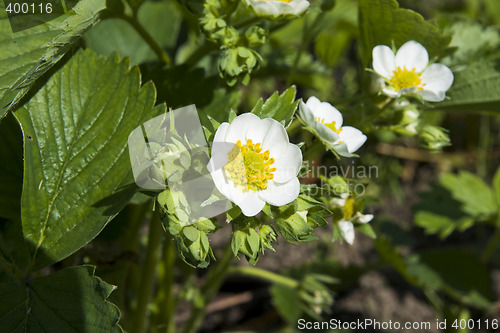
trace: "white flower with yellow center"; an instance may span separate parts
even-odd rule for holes
[[[348,193],[343,193],[340,198],[335,198],[331,200],[331,204],[338,207],[342,208],[344,215],[342,219],[338,222],[338,226],[343,239],[349,244],[351,245],[354,243],[355,235],[354,223],[359,224],[364,224],[369,222],[375,217],[371,214],[363,214],[359,211],[354,213],[354,198],[350,197]]]
[[[433,102],[443,101],[445,97],[445,93],[452,85],[454,78],[452,71],[446,66],[442,64],[436,63],[429,65],[429,58],[427,50],[419,43],[415,41],[409,41],[400,47],[396,54],[388,46],[382,45],[375,46],[372,53],[373,59],[373,68],[376,73],[384,78],[386,85],[382,92],[391,97],[397,97],[407,94],[418,94],[425,100]]]
[[[303,121],[318,134],[321,139],[326,142],[340,155],[349,157],[364,144],[367,138],[360,130],[350,126],[343,126],[343,118],[341,112],[327,102],[322,102],[315,97],[310,97],[306,103],[300,102],[300,114]]]
[[[251,113],[246,113],[235,118],[230,124],[226,122],[221,124],[216,132],[212,147],[212,156],[208,165],[208,169],[218,190],[227,198],[240,207],[245,216],[254,216],[262,210],[266,202],[274,206],[280,206],[290,203],[298,197],[300,190],[300,184],[297,176],[302,163],[302,154],[299,147],[290,143],[285,128],[279,122],[270,118],[262,119]]]
[[[297,17],[301,15],[308,8],[310,4],[307,0],[245,0],[248,6],[250,6],[255,12],[257,16],[265,17],[270,18],[278,18]]]

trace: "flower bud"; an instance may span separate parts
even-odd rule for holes
[[[419,136],[419,140],[420,146],[428,150],[435,151],[440,151],[443,147],[451,145],[449,137],[446,129],[437,126],[427,125],[423,129]]]

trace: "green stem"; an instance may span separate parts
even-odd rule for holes
[[[159,212],[155,210],[150,224],[146,256],[140,280],[138,302],[135,317],[134,329],[133,332],[138,333],[146,332],[146,326],[148,314],[147,312],[155,280],[155,272],[160,257],[162,237],[164,233],[161,223]]]
[[[299,286],[299,282],[291,278],[286,277],[266,270],[255,267],[243,266],[235,266],[228,269],[228,274],[234,275],[238,274],[250,276],[260,278],[268,281],[292,288],[296,288]]]
[[[171,236],[167,231],[167,236],[164,245],[164,254],[165,266],[164,279],[162,287],[165,291],[165,296],[164,311],[166,327],[166,333],[175,333],[175,319],[174,315],[176,306],[175,305],[175,296],[173,292],[174,282],[174,273],[176,254],[175,244]]]
[[[373,114],[366,120],[365,119],[365,123],[370,123],[380,116],[394,103],[396,99],[392,98],[382,107]]]
[[[304,52],[307,45],[308,27],[306,18],[304,18],[304,23],[303,34],[301,42],[299,49],[296,54],[292,68],[286,82],[286,87],[288,87],[292,84],[294,77],[295,77],[298,65],[303,52]]]
[[[129,23],[134,29],[144,40],[151,48],[157,56],[160,61],[166,64],[168,68],[172,67],[172,61],[168,55],[163,49],[154,39],[150,34],[139,22],[136,17],[127,16],[123,14],[124,15],[120,15],[114,16],[121,19]]]
[[[294,60],[293,66],[288,77],[286,85],[287,87],[291,85],[295,76],[300,59],[302,55],[306,48],[310,38],[312,30],[318,27],[319,22],[322,20],[325,15],[325,12],[320,12],[316,17],[311,25],[307,25],[307,17],[304,17],[304,23],[302,39],[299,49]]]
[[[488,153],[490,138],[490,132],[489,117],[483,114],[480,118],[480,129],[478,147],[478,155],[477,168],[478,176],[484,179],[487,175],[487,165]]]
[[[326,149],[323,144],[320,140],[316,140],[310,145],[304,153],[303,156],[303,161],[308,160],[312,158],[315,158],[319,156],[318,153],[321,153],[326,151]]]
[[[481,261],[484,263],[490,262],[489,261],[500,241],[500,213],[497,218],[496,229],[481,257]]]
[[[231,244],[229,243],[225,250],[223,256],[217,264],[208,272],[205,284],[202,286],[200,293],[201,300],[194,303],[189,320],[184,330],[184,333],[193,333],[197,332],[204,318],[206,308],[210,302],[216,295],[220,287],[235,256],[232,251]]]

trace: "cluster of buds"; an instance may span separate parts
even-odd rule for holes
[[[230,0],[209,0],[204,3],[203,15],[200,19],[200,24],[208,39],[212,42],[218,44],[222,51],[219,56],[218,65],[219,72],[222,77],[226,79],[227,83],[231,86],[235,84],[240,80],[243,84],[248,84],[252,71],[258,69],[262,61],[262,56],[254,49],[260,47],[266,43],[268,31],[258,26],[252,26],[242,31],[237,29],[229,23],[229,18],[238,3]]]

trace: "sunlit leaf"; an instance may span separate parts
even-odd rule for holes
[[[68,50],[71,45],[99,20],[99,13],[105,6],[105,0],[81,0],[69,13],[61,16],[56,19],[29,29],[14,33],[12,31],[3,2],[0,5],[0,118],[4,117],[7,112],[12,110],[33,85],[36,80],[50,69]]]
[[[496,64],[492,62],[477,62],[466,67],[454,72],[454,82],[447,94],[447,100],[432,106],[437,108],[446,110],[469,111],[481,111],[500,112],[500,67]]]
[[[131,198],[136,189],[132,175],[126,140],[133,129],[161,112],[163,107],[153,108],[155,100],[155,88],[149,83],[140,89],[140,74],[136,66],[130,69],[127,61],[119,61],[115,56],[108,59],[96,56],[90,50],[77,54],[59,71],[52,76],[47,83],[30,101],[25,107],[18,110],[15,114],[22,127],[25,141],[24,150],[25,159],[24,182],[21,205],[24,235],[33,245],[32,256],[35,268],[41,268],[64,258],[77,250],[94,238]]]
[[[110,55],[116,52],[122,57],[129,56],[132,64],[137,64],[149,61],[157,60],[157,57],[151,48],[136,30],[127,22],[121,19],[114,18],[104,20],[100,22],[86,34],[85,38],[89,47],[97,53],[103,55]],[[143,25],[145,30],[150,34],[161,47],[168,48],[174,46],[181,22],[180,15],[173,2],[146,2],[140,6],[138,13],[138,21]]]
[[[397,0],[359,0],[360,27],[361,39],[363,50],[363,65],[368,66],[371,58],[372,49],[377,45],[387,45],[390,47],[394,44],[398,48],[407,41],[414,40],[419,42],[426,47],[431,58],[440,54],[450,41],[450,38],[442,36],[437,26],[427,21],[419,14],[411,10],[400,8]]]

